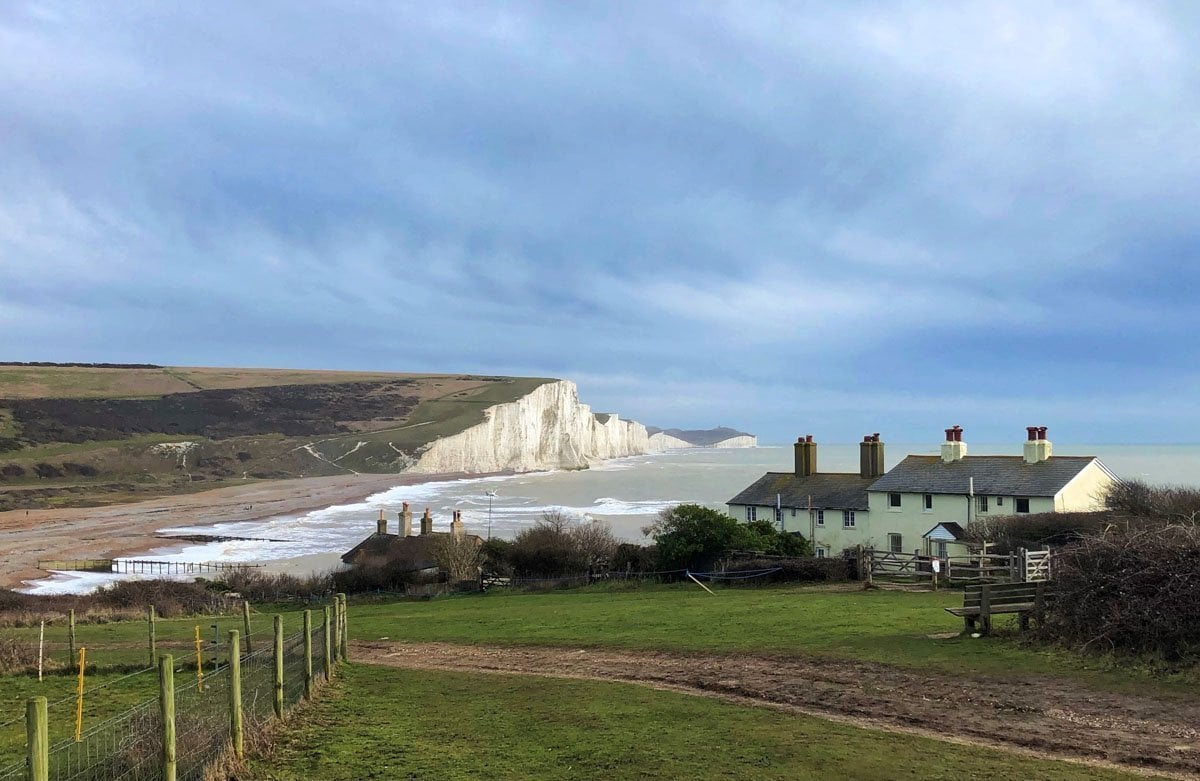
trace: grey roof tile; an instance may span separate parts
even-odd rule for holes
[[[972,477],[976,495],[1052,497],[1094,460],[1092,456],[1055,456],[1041,463],[1027,464],[1021,456],[968,456],[959,461],[944,464],[938,455],[909,455],[871,485],[869,490],[875,492],[905,492],[967,495]]]
[[[728,504],[769,506],[775,506],[777,494],[782,507],[802,509],[809,508],[810,496],[812,509],[839,509],[868,510],[867,490],[874,478],[862,478],[858,473],[819,473],[802,478],[792,473],[769,472],[726,503]]]

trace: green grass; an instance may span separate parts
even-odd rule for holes
[[[1138,776],[1059,762],[1033,759],[988,749],[964,747],[919,737],[855,728],[817,719],[625,684],[571,681],[522,676],[410,671],[350,664],[338,689],[327,692],[303,717],[284,729],[272,756],[252,762],[251,778],[285,781],[318,778],[333,781],[356,779],[561,779],[565,781],[642,779],[823,781],[987,778],[1002,781],[1038,779],[1054,781],[1134,779]]]
[[[156,444],[166,442],[192,441],[203,442],[206,438],[190,435],[153,433],[141,434],[118,440],[91,440],[80,443],[56,442],[30,446],[10,454],[10,460],[18,462],[36,461],[59,456],[91,452],[106,449],[123,449],[144,448]],[[40,483],[47,482],[41,479]]]
[[[157,696],[157,673],[149,667],[147,623],[143,621],[125,621],[100,624],[77,624],[76,633],[77,646],[86,647],[85,703],[84,718],[85,727]],[[0,676],[0,766],[19,757],[25,745],[23,717],[26,698],[45,695],[50,702],[50,727],[52,742],[72,734],[77,680],[70,668],[65,620],[46,626],[47,674],[40,683],[35,674]],[[156,625],[157,651],[174,655],[177,669],[176,684],[183,685],[194,676],[195,655],[194,638],[197,624],[201,629],[203,662],[207,671],[226,659],[228,630],[243,630],[240,614],[157,620]],[[269,646],[273,631],[273,613],[255,611],[251,617],[253,650]],[[0,637],[14,637],[36,649],[38,628],[0,629]],[[283,612],[285,636],[301,631],[300,611]],[[212,644],[214,622],[222,644],[218,652]],[[314,626],[320,626],[322,613],[314,611]]]
[[[353,606],[349,628],[354,638],[481,644],[545,645],[655,650],[791,654],[860,659],[954,672],[1049,674],[1072,676],[1109,689],[1151,686],[1165,694],[1182,688],[1194,694],[1194,675],[1157,676],[1150,670],[1097,658],[1088,658],[1064,651],[1022,646],[1011,637],[973,638],[960,635],[941,639],[929,635],[958,633],[963,621],[944,612],[943,608],[961,603],[961,592],[838,591],[817,587],[790,587],[718,590],[714,597],[694,586],[676,585],[621,591],[587,589],[539,594],[494,594],[429,601]]]
[[[76,701],[77,678],[71,674],[60,672],[46,675],[40,683],[35,675],[0,677],[0,767],[19,759],[24,755],[26,738],[24,712],[26,698],[44,696],[49,700],[48,718],[49,735],[52,745],[73,735]],[[151,670],[136,674],[122,672],[88,673],[85,678],[83,725],[85,729],[159,695],[157,673]]]

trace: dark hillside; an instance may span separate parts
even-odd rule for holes
[[[394,381],[209,390],[172,394],[156,398],[124,399],[53,398],[0,400],[0,406],[9,408],[20,432],[19,440],[31,445],[59,442],[78,443],[97,440],[116,440],[143,434],[192,435],[215,439],[273,433],[294,436],[330,435],[350,431],[341,421],[361,421],[408,415],[419,400],[410,393],[414,380],[404,379]]]

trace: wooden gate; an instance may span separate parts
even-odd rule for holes
[[[1051,579],[1051,557],[1049,549],[1036,551],[1020,549],[1019,553],[1022,563],[1021,569],[1023,578],[1026,582]]]

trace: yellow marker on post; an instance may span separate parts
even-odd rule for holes
[[[195,645],[196,659],[197,681],[197,687],[199,692],[203,692],[204,688],[203,683],[202,646],[201,641],[200,626],[195,624]]]
[[[85,671],[85,667],[86,647],[80,647],[79,652],[79,663],[77,689],[77,698],[75,720],[75,731],[74,738],[75,742],[81,742],[83,704]]]

